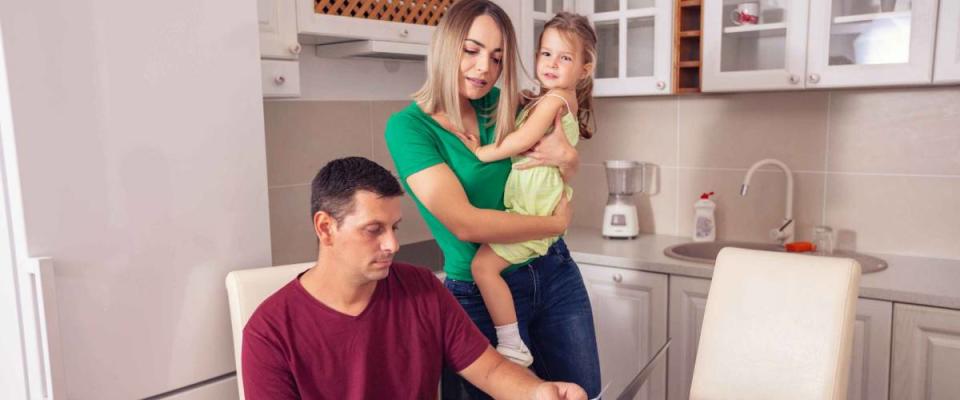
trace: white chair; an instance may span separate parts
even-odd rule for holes
[[[726,248],[718,256],[707,301],[691,388],[690,399],[842,399],[846,396],[861,265],[851,259],[837,258]]]
[[[264,300],[293,279],[302,272],[310,268],[314,263],[308,262],[299,264],[231,271],[226,278],[226,283],[231,319],[238,387],[240,396],[240,400],[244,399],[243,384],[241,366],[242,333],[245,325],[251,315]]]

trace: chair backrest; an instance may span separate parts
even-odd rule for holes
[[[315,263],[309,262],[307,263],[232,271],[226,276],[226,283],[232,328],[237,378],[239,388],[240,400],[244,399],[243,383],[241,365],[242,333],[245,325],[251,315],[264,300],[293,279],[302,272],[310,268]]]
[[[690,399],[842,399],[846,396],[861,266],[852,259],[825,257],[730,248],[725,248],[718,256],[707,300],[691,388]]]

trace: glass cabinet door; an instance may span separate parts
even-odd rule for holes
[[[522,0],[521,5],[521,14],[522,22],[518,33],[519,49],[519,55],[525,71],[518,70],[521,80],[521,89],[528,89],[536,86],[535,75],[535,54],[537,42],[545,24],[557,13],[561,11],[574,11],[574,0]]]
[[[805,73],[808,0],[709,0],[704,2],[703,91],[775,90],[804,88],[803,79]]]
[[[580,3],[579,12],[590,17],[598,36],[598,58],[595,68],[594,96],[612,96],[654,94],[671,94],[672,88],[673,0],[588,0]]]
[[[807,87],[878,86],[931,83],[937,0],[822,0],[812,2],[808,54]]]
[[[934,82],[939,83],[953,83],[960,82],[960,0],[941,0],[940,6],[935,67],[934,68]]]

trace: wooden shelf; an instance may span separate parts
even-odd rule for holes
[[[704,0],[673,0],[677,6],[674,14],[675,21],[673,32],[673,89],[675,94],[699,93],[702,63],[701,59],[702,35],[702,17]],[[721,0],[708,0],[712,1],[723,1]]]

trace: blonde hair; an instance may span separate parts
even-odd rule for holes
[[[502,37],[500,73],[501,89],[497,107],[478,111],[496,125],[496,137],[501,137],[516,128],[514,118],[519,102],[515,63],[517,59],[516,38],[512,23],[506,13],[497,5],[487,0],[459,0],[448,9],[433,34],[426,63],[427,69],[427,78],[423,86],[412,95],[415,102],[428,114],[444,112],[455,129],[464,132],[464,126],[460,108],[460,62],[463,55],[463,44],[472,25],[476,18],[482,15],[490,16],[500,29]]]
[[[562,11],[557,14],[545,24],[537,40],[537,45],[535,57],[539,56],[541,43],[543,35],[548,29],[555,29],[570,43],[579,43],[582,49],[582,56],[585,64],[596,64],[597,56],[597,35],[586,17],[578,14]],[[596,124],[594,120],[592,129],[589,124],[593,118],[592,100],[593,80],[593,71],[584,79],[579,81],[576,87],[576,95],[578,103],[578,109],[577,116],[579,123],[580,136],[586,140],[593,136]],[[525,91],[524,96],[533,99],[539,98],[543,93],[535,94]],[[532,100],[529,104],[533,104]]]

